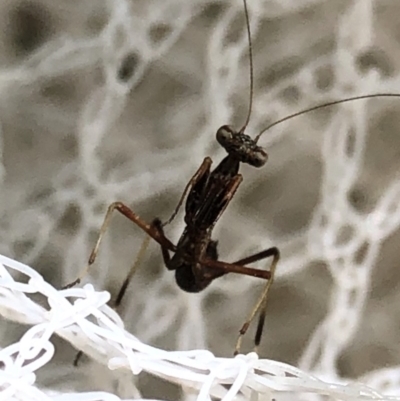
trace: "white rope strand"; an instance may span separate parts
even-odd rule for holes
[[[29,267],[4,256],[0,255],[0,312],[2,316],[24,324],[32,325],[18,341],[0,351],[0,361],[2,368],[0,372],[0,401],[14,397],[18,399],[39,399],[40,390],[35,387],[36,372],[53,359],[55,349],[51,341],[53,334],[60,336],[111,369],[125,369],[136,375],[144,371],[198,391],[198,401],[209,401],[213,396],[225,401],[233,401],[238,394],[249,394],[253,392],[266,395],[269,399],[280,393],[311,393],[344,399],[358,399],[371,400],[385,397],[372,389],[357,384],[327,383],[291,366],[270,360],[260,359],[253,353],[228,359],[215,357],[211,352],[201,350],[195,351],[166,351],[144,344],[134,336],[124,330],[122,322],[117,315],[107,304],[110,298],[108,292],[96,292],[91,284],[84,287],[58,291],[44,281],[40,275]],[[74,394],[68,393],[69,400],[88,400],[95,396],[105,400],[113,400],[112,396],[99,393]],[[29,298],[29,294],[40,294],[44,296],[49,309],[42,308]],[[11,273],[20,272],[29,278],[27,284],[14,280]],[[60,398],[44,397],[43,399],[59,400]],[[394,396],[392,400],[400,400]]]

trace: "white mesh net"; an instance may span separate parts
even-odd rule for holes
[[[181,292],[161,261],[159,247],[154,243],[130,286],[121,311],[127,333],[117,315],[105,305],[109,295],[86,287],[61,292],[54,290],[73,280],[86,263],[108,204],[121,199],[146,220],[169,217],[185,185],[207,154],[218,164],[225,152],[215,142],[215,130],[222,124],[240,125],[244,121],[248,100],[247,44],[242,1],[121,0],[72,2],[58,0],[4,1],[0,5],[0,112],[2,199],[0,213],[0,252],[34,267],[47,282],[27,267],[4,258],[0,279],[0,346],[0,399],[63,399],[157,398],[162,400],[196,396],[232,399],[238,394],[254,400],[258,393],[270,398],[330,396],[342,399],[400,396],[398,261],[400,211],[399,102],[385,99],[356,102],[295,119],[264,134],[259,143],[268,149],[270,160],[262,170],[243,167],[244,182],[214,232],[223,260],[232,261],[274,245],[280,247],[282,258],[270,296],[265,333],[259,352],[260,360],[253,354],[231,358],[238,330],[262,288],[261,280],[232,275],[216,280],[205,292],[195,295]],[[247,134],[254,136],[271,121],[324,101],[373,92],[400,92],[398,22],[400,2],[393,0],[256,0],[249,3],[254,50],[255,78],[254,110]],[[115,296],[143,240],[143,233],[121,217],[115,217],[87,282],[99,291],[108,290]],[[180,214],[166,233],[175,243],[184,225]],[[75,351],[70,343],[87,354],[76,369],[72,366]],[[243,352],[251,351],[254,327],[244,340]],[[256,264],[260,269],[269,265],[267,261]],[[65,297],[81,300],[72,305]],[[342,385],[354,381],[362,384]]]

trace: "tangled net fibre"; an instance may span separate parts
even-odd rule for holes
[[[168,218],[188,181],[207,154],[217,164],[225,154],[213,137],[220,124],[242,125],[248,105],[248,47],[241,1],[120,0],[72,2],[36,0],[7,2],[0,4],[0,109],[1,159],[0,252],[26,264],[3,258],[0,279],[1,342],[0,369],[0,399],[94,399],[143,398],[176,399],[180,397],[255,398],[257,393],[278,399],[288,393],[293,396],[373,399],[399,395],[399,243],[400,206],[398,101],[380,99],[356,102],[298,118],[266,132],[259,141],[269,152],[269,161],[263,169],[242,168],[244,182],[214,231],[222,260],[233,261],[271,246],[279,246],[282,256],[270,297],[264,338],[259,350],[260,360],[253,354],[231,358],[237,332],[262,288],[260,280],[232,275],[219,279],[200,295],[182,293],[162,264],[158,245],[154,243],[131,284],[120,311],[125,325],[107,305],[108,291],[115,296],[144,238],[141,230],[116,216],[87,281],[93,286],[62,291],[55,290],[73,280],[86,263],[108,204],[116,200],[124,201],[149,222],[153,217]],[[255,68],[255,88],[253,110],[247,133],[253,136],[274,120],[318,103],[366,93],[399,92],[398,1],[250,0],[249,5]],[[183,229],[182,215],[178,215],[166,233],[175,243]],[[75,350],[70,343],[87,354],[78,368],[71,367]],[[252,350],[252,326],[241,350]],[[269,261],[261,261],[256,267],[268,269]],[[167,382],[184,385],[185,392]],[[354,381],[364,385],[342,385]]]

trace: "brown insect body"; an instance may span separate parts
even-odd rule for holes
[[[267,159],[267,155],[263,148],[259,147],[253,139],[241,132],[236,132],[227,126],[222,126],[217,133],[217,140],[226,150],[228,154],[214,170],[210,171],[211,163],[211,158],[205,158],[186,200],[185,209],[185,219],[186,227],[177,244],[175,254],[169,260],[169,254],[163,253],[166,267],[171,270],[175,270],[176,282],[181,289],[188,292],[199,292],[208,286],[213,280],[226,274],[227,270],[208,267],[201,263],[205,260],[218,260],[217,241],[211,239],[212,230],[233,196],[242,181],[242,177],[239,173],[240,163],[246,163],[258,167],[263,166]],[[157,219],[154,223],[160,230],[161,226]]]

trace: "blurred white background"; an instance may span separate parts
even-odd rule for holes
[[[248,52],[242,1],[122,0],[3,0],[0,4],[0,135],[1,159],[0,252],[35,267],[57,288],[73,280],[87,261],[108,204],[120,199],[147,220],[169,217],[190,177],[208,154],[216,165],[225,154],[215,141],[216,128],[224,124],[243,125],[248,103]],[[274,245],[281,249],[282,258],[271,294],[260,356],[291,363],[321,374],[357,378],[373,370],[400,364],[399,234],[400,164],[400,100],[376,99],[344,105],[295,119],[265,133],[259,142],[270,153],[267,165],[259,170],[243,167],[244,182],[215,230],[222,260],[232,261]],[[247,133],[253,136],[274,120],[315,104],[345,97],[378,92],[400,93],[400,3],[395,0],[249,0],[255,71],[254,109]],[[182,293],[162,263],[159,247],[154,243],[129,289],[121,310],[128,329],[144,341],[167,349],[207,348],[220,356],[231,356],[237,333],[263,286],[260,280],[231,275],[215,281],[205,292],[197,295]],[[137,253],[144,236],[140,229],[116,215],[87,282],[116,294]],[[69,345],[56,338],[57,358],[38,375],[43,385],[56,385],[61,379],[75,389],[112,389],[113,375],[84,357],[77,369],[72,368],[73,354]],[[146,397],[178,398],[179,390],[172,385],[155,386],[151,377],[141,376],[138,386]],[[8,345],[22,334],[23,328],[0,320],[0,345]],[[181,213],[166,233],[175,243],[183,227]],[[244,341],[243,352],[252,350],[253,326]],[[265,269],[270,263],[264,260],[256,266]]]

